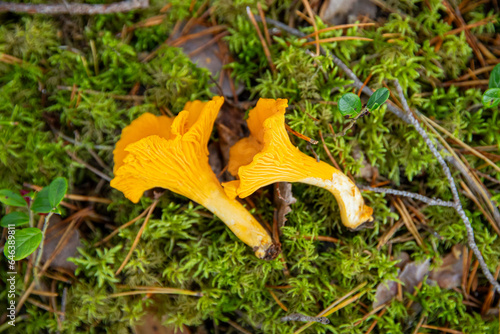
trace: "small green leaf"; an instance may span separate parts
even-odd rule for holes
[[[389,90],[387,88],[383,87],[375,91],[369,99],[367,103],[367,106],[368,110],[372,111],[378,108],[379,107],[389,98],[390,94]]]
[[[347,115],[357,115],[361,110],[362,105],[360,99],[356,94],[352,93],[345,93],[340,99],[338,103],[338,107],[342,115],[346,116]]]
[[[54,208],[51,204],[49,198],[49,190],[50,192],[49,186],[47,186],[37,193],[31,207],[31,210],[37,213],[48,213]]]
[[[500,64],[497,64],[494,68],[490,75],[489,84],[489,88],[500,88]]]
[[[492,89],[488,89],[483,95],[482,98],[482,102],[485,107],[494,107],[500,104],[500,88],[490,88]]]
[[[34,252],[38,247],[42,239],[42,233],[40,229],[36,228],[23,228],[25,229],[15,231],[15,234],[8,234],[6,243],[4,247],[4,255],[8,258],[17,261],[25,258]]]
[[[52,181],[48,188],[49,188],[48,196],[50,205],[52,206],[52,208],[56,207],[61,202],[65,195],[68,187],[68,183],[66,179],[62,177],[58,177]]]
[[[29,217],[26,213],[22,212],[13,212],[4,216],[0,221],[0,226],[3,227],[8,227],[9,225],[20,226],[28,223],[29,221]]]
[[[7,189],[1,189],[0,192],[0,202],[6,205],[13,206],[23,207],[27,205],[27,204],[23,197],[19,194]]]

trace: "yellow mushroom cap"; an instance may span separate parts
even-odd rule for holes
[[[349,178],[337,169],[323,162],[319,162],[303,153],[291,143],[285,128],[284,117],[287,105],[287,100],[260,99],[255,108],[251,110],[247,122],[251,133],[250,137],[242,139],[231,148],[228,170],[240,179],[223,184],[225,190],[229,197],[239,196],[243,198],[249,196],[258,189],[267,185],[278,182],[301,182],[321,187],[330,191],[335,197],[339,205],[343,224],[350,228],[355,228],[367,221],[373,220],[372,215],[373,211],[371,207],[366,206],[359,190]]]
[[[200,189],[201,186],[210,187],[217,180],[208,163],[208,153],[207,144],[216,118],[223,101],[223,97],[215,97],[212,101],[204,103],[198,101],[187,105],[188,110],[183,110],[174,119],[163,116],[157,117],[147,114],[143,115],[124,130],[126,136],[117,143],[118,159],[115,155],[115,177],[111,182],[111,186],[123,192],[125,196],[136,204],[144,192],[150,188],[161,187],[173,191],[201,203],[203,199],[210,195],[211,189]],[[131,142],[134,137],[133,130],[140,130],[144,132],[135,134],[137,141]],[[122,153],[120,141],[128,143]],[[116,167],[119,158],[125,155],[121,163]],[[161,127],[170,124],[167,128]]]
[[[244,242],[253,248],[258,257],[268,259],[276,257],[279,253],[279,248],[273,241],[269,234],[239,202],[227,196],[208,162],[208,150],[207,146],[215,120],[224,101],[223,97],[214,97],[212,101],[206,102],[195,101],[187,104],[185,109],[174,118],[166,118],[149,115],[144,115],[127,127],[115,151],[115,176],[110,185],[123,192],[126,197],[136,204],[145,191],[152,188],[159,187],[167,189],[196,201],[214,213]],[[133,131],[141,131],[135,135]]]
[[[150,113],[145,113],[135,120],[128,126],[123,129],[120,140],[116,144],[115,148],[113,152],[114,158],[114,172],[123,165],[123,162],[128,153],[125,149],[130,144],[152,135],[156,135],[162,138],[170,138],[170,129],[173,119],[166,116],[156,116]]]

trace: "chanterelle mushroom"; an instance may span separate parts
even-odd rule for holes
[[[235,144],[230,151],[229,172],[240,179],[223,184],[227,194],[231,197],[247,197],[261,187],[277,182],[300,182],[328,189],[335,197],[340,207],[342,223],[346,226],[353,229],[365,222],[373,220],[372,214],[374,210],[364,204],[360,191],[352,181],[340,171],[324,162],[319,162],[303,153],[296,147],[291,144],[283,122],[288,100],[283,99],[260,99],[255,108],[250,111],[247,123],[251,133],[250,137],[244,138]]]
[[[114,151],[115,169],[115,177],[111,182],[111,186],[123,192],[125,196],[136,204],[146,190],[156,187],[165,188],[189,198],[201,204],[216,215],[234,232],[236,236],[252,248],[259,258],[268,259],[276,258],[280,251],[269,234],[239,202],[227,196],[209,165],[207,144],[216,118],[220,108],[224,101],[223,97],[214,97],[214,100],[205,103],[197,101],[186,104],[185,109],[172,119],[165,116],[156,116],[146,113],[133,122],[124,129]]]

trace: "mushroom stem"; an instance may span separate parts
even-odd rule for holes
[[[274,243],[269,233],[249,212],[245,207],[236,200],[228,198],[221,186],[218,194],[210,197],[203,204],[209,210],[222,220],[239,239],[252,248],[258,258],[269,260],[276,258],[280,254],[280,249],[278,245]]]
[[[319,162],[308,156],[303,158],[303,167],[309,171],[309,176],[297,182],[304,183],[324,188],[334,195],[339,206],[343,224],[349,228],[354,229],[362,224],[373,220],[372,214],[373,209],[365,205],[359,188],[344,174],[332,166],[322,161]]]
[[[228,169],[233,175],[238,176],[239,180],[224,183],[224,189],[230,198],[238,196],[242,198],[249,196],[260,188],[278,182],[299,182],[318,186],[329,190],[334,196],[339,204],[342,222],[346,226],[353,229],[368,221],[372,221],[373,209],[365,205],[360,191],[350,179],[340,171],[323,162],[319,162],[303,153],[291,143],[285,128],[284,116],[288,101],[281,99],[276,100],[268,99],[260,99],[255,108],[250,111],[247,121],[251,135],[242,139],[231,148],[229,165]]]

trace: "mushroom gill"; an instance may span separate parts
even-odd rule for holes
[[[324,162],[319,162],[303,153],[291,143],[285,128],[284,117],[288,101],[284,99],[260,99],[255,108],[251,110],[247,122],[251,135],[237,142],[230,150],[229,172],[240,179],[222,184],[229,197],[247,197],[261,187],[277,182],[300,182],[324,188],[331,192],[335,197],[340,209],[342,223],[353,230],[365,222],[372,221],[373,209],[365,205],[359,189],[345,174]]]
[[[156,187],[164,188],[189,198],[201,204],[221,219],[239,239],[251,247],[259,258],[268,259],[275,258],[279,253],[279,246],[274,243],[268,231],[236,200],[227,196],[209,165],[207,144],[218,112],[224,101],[223,97],[214,97],[213,100],[205,103],[197,101],[186,104],[185,109],[172,119],[164,116],[157,117],[150,114],[143,115],[122,131],[122,137],[115,148],[115,176],[110,185],[123,192],[125,196],[136,204],[146,190]]]

